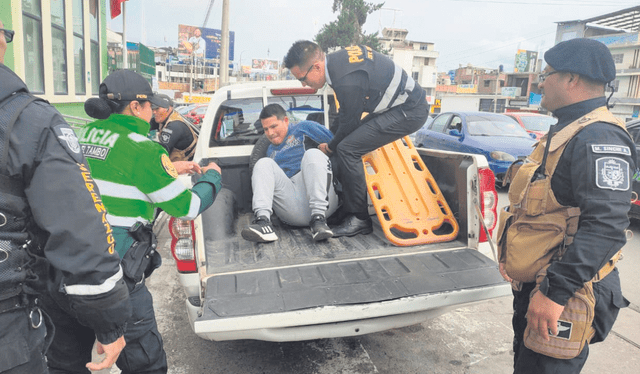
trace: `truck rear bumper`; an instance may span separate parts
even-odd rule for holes
[[[208,278],[202,307],[186,302],[194,332],[204,338],[217,340],[240,339],[257,339],[284,341],[358,335],[417,323],[438,315],[451,308],[474,302],[512,294],[510,285],[502,280],[495,262],[472,248],[415,254],[264,270],[246,273],[224,274]]]

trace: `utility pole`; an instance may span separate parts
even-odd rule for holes
[[[222,87],[228,85],[229,79],[228,75],[229,55],[229,0],[223,0],[222,15],[222,20],[221,29],[222,27],[220,58],[220,67],[219,72],[220,82],[219,86]]]
[[[500,71],[499,67],[496,71],[497,74],[496,81],[495,97],[494,113],[498,113],[498,99],[499,83]]]

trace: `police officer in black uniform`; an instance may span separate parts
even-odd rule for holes
[[[104,349],[107,355],[102,364],[91,363],[86,366],[92,370],[102,370],[112,365],[125,345],[123,334],[126,321],[131,313],[128,291],[122,277],[119,256],[114,250],[112,230],[105,218],[105,211],[74,132],[56,110],[45,102],[31,95],[24,82],[3,63],[7,43],[12,41],[13,31],[4,29],[0,21],[0,373],[47,373],[46,351],[54,333],[47,313],[40,309],[42,298],[54,299],[59,308],[65,310],[94,331],[100,344],[99,350]],[[83,365],[91,361],[91,357],[84,357]],[[93,345],[93,339],[86,344]]]
[[[150,122],[150,129],[158,131],[158,142],[166,149],[170,156],[171,162],[180,161],[192,161],[194,154],[199,132],[189,120],[174,110],[174,104],[169,96],[162,94],[156,94],[155,96],[161,98],[167,103],[167,107],[153,106],[153,117]]]
[[[520,291],[514,291],[514,364],[516,373],[579,373],[587,358],[590,344],[604,340],[616,319],[620,308],[628,306],[628,301],[622,296],[619,275],[616,267],[602,279],[593,283],[595,298],[595,335],[584,347],[575,358],[561,359],[538,353],[523,343],[526,325],[545,341],[549,341],[549,334],[559,336],[559,318],[569,299],[598,273],[626,243],[625,231],[629,223],[627,214],[630,208],[632,174],[636,169],[636,154],[635,145],[621,123],[597,121],[586,125],[568,140],[551,177],[551,189],[559,204],[571,208],[579,208],[579,222],[572,242],[561,257],[553,260],[539,286],[539,292],[530,293],[537,286],[535,282],[522,283]],[[604,44],[591,39],[572,39],[558,44],[546,52],[544,57],[548,65],[540,76],[539,87],[543,93],[541,105],[558,118],[558,123],[550,131],[551,141],[542,141],[553,144],[553,137],[561,137],[561,131],[571,124],[585,123],[597,113],[614,118],[607,109],[605,85],[615,79],[615,65],[610,52]],[[512,279],[505,271],[505,265],[501,263],[501,270],[508,281]],[[564,330],[572,327],[560,322]]]
[[[343,187],[343,211],[348,214],[341,224],[333,229],[334,237],[372,233],[372,221],[368,214],[366,182],[362,161],[363,155],[418,130],[425,122],[428,116],[429,106],[426,101],[426,92],[404,70],[387,57],[366,46],[354,46],[343,49],[325,56],[318,45],[309,41],[297,41],[290,49],[284,59],[284,64],[303,85],[319,89],[327,83],[333,88],[340,106],[339,116],[330,127],[335,134],[332,142],[320,144],[319,149],[332,157],[336,174]],[[370,114],[362,120],[363,112]]]

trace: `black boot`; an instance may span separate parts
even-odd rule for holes
[[[345,218],[339,226],[332,228],[333,233],[333,237],[347,236],[350,237],[359,234],[367,235],[373,232],[372,220],[369,216],[364,220],[359,219],[353,214]]]

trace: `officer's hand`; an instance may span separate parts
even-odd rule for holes
[[[538,333],[541,337],[547,341],[549,341],[549,330],[553,336],[558,334],[557,322],[565,307],[556,303],[550,299],[538,290],[533,296],[530,301],[526,316],[528,325]]]
[[[329,148],[328,143],[322,143],[318,145],[318,149],[322,151],[325,155],[330,156],[332,155],[333,151]]]
[[[201,173],[202,172],[200,167],[196,162],[190,161],[174,161],[173,164],[177,171],[180,175],[184,174],[188,174]]]
[[[202,173],[204,173],[209,170],[215,170],[219,173],[221,173],[221,170],[219,166],[214,162],[210,162],[207,166],[202,168]]]
[[[109,368],[115,363],[120,353],[126,345],[125,339],[123,335],[117,340],[110,344],[104,345],[99,342],[97,344],[97,354],[106,354],[102,362],[96,363],[91,362],[86,364],[87,368],[92,371],[98,371]]]
[[[504,279],[508,282],[512,283],[514,281],[508,275],[505,268],[505,264],[502,262],[500,262],[499,265],[499,269],[500,273]]]

